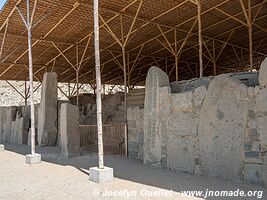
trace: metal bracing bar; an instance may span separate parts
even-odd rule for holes
[[[213,62],[213,59],[208,56],[204,53],[201,54],[210,61]],[[193,48],[198,52],[199,52],[199,48],[195,47]]]
[[[167,50],[173,55],[175,55],[174,51],[167,46],[157,38],[155,39]]]
[[[174,65],[169,74],[170,77],[170,73],[171,75],[174,69],[174,66],[176,69],[176,81],[178,81],[178,59],[180,56],[181,52],[188,40],[197,21],[197,18],[191,27],[186,37],[183,41],[183,42],[178,51],[177,50],[177,40],[175,36],[175,42],[176,46],[175,44],[176,49],[175,52],[176,50],[174,57],[175,55],[175,64],[176,62],[175,66]]]
[[[100,14],[99,16],[101,20],[105,26],[104,27],[107,31],[119,45],[122,46],[122,43],[121,42],[116,35],[111,29],[102,17]]]
[[[219,42],[223,43],[225,42],[218,39],[213,38],[206,36],[203,35],[203,37],[208,39],[211,40],[215,40]],[[147,44],[147,43],[152,41],[161,36],[161,34],[149,40],[142,44]],[[246,48],[238,46],[239,45],[230,44],[228,45],[237,46],[235,47],[246,49]],[[229,32],[235,29],[242,27],[243,25],[236,27],[233,29],[226,32]],[[180,29],[176,29],[178,30],[182,32],[183,32],[187,33],[187,31]],[[202,31],[206,30],[210,27],[213,27],[213,25],[212,25],[208,27],[202,30]],[[136,47],[130,50],[131,51],[136,50],[134,49],[141,47],[139,46]],[[166,31],[165,34],[171,31],[173,29]],[[199,35],[196,33],[191,33],[194,35]],[[146,21],[145,19],[141,19],[139,20]],[[229,18],[225,19],[227,20],[231,19]],[[258,52],[256,52],[260,54],[262,53]],[[192,18],[192,19],[196,19],[194,18],[196,17]],[[220,33],[218,36],[221,35]],[[239,13],[240,14],[243,12]],[[256,7],[255,5],[254,7]],[[219,23],[221,23],[220,21]],[[223,32],[222,34],[224,34]],[[112,46],[111,44],[110,46]]]
[[[160,68],[160,66],[154,57],[153,59],[158,68]]]
[[[41,82],[37,76],[33,74],[34,78],[39,82]],[[28,66],[24,64],[23,66],[28,70],[29,70],[29,67]]]
[[[241,20],[233,16],[218,8],[214,8],[225,15],[238,22],[244,25],[244,26],[248,26],[248,24],[247,24]]]
[[[56,58],[53,62],[51,70],[51,72],[53,72],[55,67],[56,60]]]
[[[145,45],[142,45],[135,59],[133,64],[132,65],[131,70],[130,68],[129,74],[131,74],[135,67],[138,62],[138,59],[141,53],[144,46]],[[130,64],[130,63],[129,62],[129,64]]]
[[[77,83],[75,83],[73,89],[72,87],[71,95],[72,97],[76,88],[77,86],[78,88]],[[76,79],[76,78],[75,77],[75,79]]]
[[[2,59],[3,50],[6,38],[8,27],[9,17],[6,23],[5,29],[3,37],[1,44],[0,55],[0,62]]]
[[[25,97],[17,88],[16,90],[16,87],[11,84],[7,79],[6,81],[18,94],[24,99],[26,99],[26,95]]]
[[[83,38],[78,42],[79,44],[89,37],[92,33],[93,34],[94,31],[91,32]],[[49,65],[52,61],[62,55],[60,54],[57,55],[57,56],[49,61],[48,62],[46,65]],[[67,48],[63,51],[63,53],[67,51],[75,46],[73,43],[72,45]],[[118,16],[118,14],[117,14],[111,18],[107,21],[107,23],[110,22]],[[42,70],[46,67],[44,67],[39,70],[37,72]],[[101,25],[100,28],[105,26],[103,25]],[[89,57],[90,59],[91,57],[91,56]],[[88,59],[87,57],[86,61]],[[91,55],[93,56],[95,55]]]
[[[28,100],[27,95],[27,81],[25,81],[24,84],[24,92],[25,100],[24,98],[25,102],[25,106],[27,106],[27,98]]]
[[[75,67],[70,61],[64,54],[55,44],[56,43],[52,42],[53,45],[58,51],[62,56],[62,57],[66,58],[65,59],[71,66],[76,72],[77,69]]]
[[[193,28],[194,28],[197,21],[197,19],[196,19],[188,33],[182,44],[179,49],[177,53],[177,55],[181,53],[181,52],[188,40],[193,30]]]
[[[30,92],[30,87],[28,87],[26,94],[26,98],[27,100],[30,96],[29,94]],[[34,87],[33,93],[34,93],[39,89],[42,84],[41,82],[35,89]]]
[[[27,9],[27,16],[25,21],[25,19],[18,7],[16,4],[16,8],[21,16],[21,17],[24,22],[28,32],[28,51],[25,52],[28,52],[29,60],[29,77],[30,83],[29,81],[30,89],[30,93],[31,99],[30,97],[31,103],[31,154],[34,155],[35,153],[35,115],[34,108],[33,83],[33,73],[32,54],[32,49],[31,30],[31,23],[32,25],[31,19],[33,16],[31,18],[30,9],[30,0],[28,0],[26,1]],[[35,7],[38,5],[34,4],[34,8]],[[35,8],[32,9],[35,10]],[[32,14],[34,14],[33,12]]]
[[[79,106],[79,47],[77,43],[76,48],[76,62],[77,66],[76,73],[76,83],[77,87],[76,94],[77,92],[76,99],[76,105]]]
[[[167,38],[165,34],[162,30],[160,26],[158,25],[157,24],[158,29],[159,29],[161,34],[167,43],[169,47],[167,47],[163,42],[162,44],[160,40],[158,40],[166,49],[170,49],[169,50],[174,56],[176,54],[175,51]],[[174,30],[176,30],[175,28]]]
[[[195,75],[192,70],[189,64],[187,62],[186,64],[192,76],[194,77]]]
[[[34,92],[35,92],[39,89],[42,84],[41,82],[33,91]]]
[[[124,42],[125,47],[126,46],[128,42],[129,37],[131,34],[132,30],[134,26],[140,10],[143,2],[143,0],[140,0],[140,2],[137,10],[133,20],[131,24],[130,28],[126,36],[126,38]]]
[[[223,5],[221,4],[217,5],[216,4],[215,8],[218,6]],[[205,10],[202,14],[206,13],[206,12]],[[208,28],[210,28],[208,27],[205,29],[203,30],[206,30]],[[254,7],[258,7],[256,6],[258,5],[254,6]],[[228,20],[230,18],[225,19]],[[225,2],[224,1],[224,3],[225,3]],[[138,19],[139,19],[139,18],[138,17]],[[193,19],[193,18],[192,17],[192,19]],[[224,21],[224,20],[223,19],[223,21]],[[213,25],[212,24],[212,26],[213,26]],[[134,32],[134,31],[133,30],[133,32]],[[114,44],[114,43],[113,42],[113,44]]]
[[[217,74],[216,60],[215,59],[216,55],[215,42],[215,41],[212,42],[213,48],[213,75],[216,76]]]
[[[113,58],[114,58],[113,60],[123,71],[124,69],[122,65],[118,60],[116,56],[114,55],[112,51],[109,51]]]
[[[80,90],[84,84],[80,84],[78,88]],[[72,93],[73,96],[77,94],[77,89],[76,91],[74,91],[73,95]]]
[[[260,6],[257,11],[255,15],[254,16],[253,21],[252,19],[252,23],[254,23],[263,6],[265,2],[266,4],[267,1],[265,0],[261,2]]]
[[[35,0],[32,13],[31,16],[30,22],[29,26],[32,27],[33,22],[35,14],[36,9],[37,5],[36,7],[37,3],[38,0]]]
[[[61,22],[65,20],[79,5],[80,4],[76,2],[73,6],[73,7],[64,17],[60,19],[58,23],[51,28],[43,37],[44,40],[56,27],[58,27],[61,23]],[[0,78],[1,77],[10,69],[15,65],[13,64],[11,65],[0,74]],[[15,63],[25,55],[28,51],[28,49],[24,51],[14,62]],[[38,44],[40,40],[36,40],[32,45],[33,48],[36,44]]]
[[[225,41],[217,40],[216,38],[216,41],[218,41],[222,43],[226,42]],[[236,45],[230,44],[229,45],[237,46],[238,48],[242,48],[244,47],[240,47]],[[209,37],[208,37],[208,39],[214,39]],[[133,50],[137,48],[137,47],[133,49],[131,50]],[[185,50],[187,50],[190,48],[187,49]],[[193,34],[195,34],[194,32]],[[193,47],[189,47],[191,48]],[[246,49],[245,47],[244,49]],[[206,37],[206,36],[205,35],[205,37]]]
[[[68,99],[70,99],[70,97],[58,86],[57,85],[58,88],[64,96]]]
[[[251,9],[251,0],[247,0],[248,2],[248,11],[246,10],[243,0],[239,0],[244,14],[247,21],[249,37],[249,52],[250,68],[252,71],[253,67],[253,46],[252,25],[253,21],[251,11],[252,7]]]
[[[2,31],[2,30],[5,26],[9,19],[10,17],[11,19],[11,17],[15,11],[16,10],[16,6],[20,4],[22,0],[18,0],[16,3],[16,4],[12,9],[8,15],[4,22],[0,28],[0,31]]]
[[[227,39],[227,40],[223,45],[220,51],[217,56],[216,58],[215,56],[215,62],[217,62],[222,53],[226,46],[228,42],[231,38],[235,30],[233,30],[230,34],[228,38]]]
[[[249,47],[250,53],[249,51],[250,57],[249,55],[250,59],[250,69],[252,70],[254,69],[253,62],[253,37],[252,33],[253,35],[252,30],[253,32],[252,27],[252,19],[253,21],[252,17],[251,4],[251,0],[248,0],[248,17],[249,21],[248,25],[249,35]]]
[[[203,41],[203,45],[204,45],[210,57],[213,61],[215,60],[215,56],[211,54],[211,53],[207,45],[206,46],[206,41],[202,40]],[[213,41],[214,43],[214,40]]]
[[[201,13],[201,0],[197,0],[198,4],[197,6],[198,8],[198,29],[199,45],[199,56],[200,72],[200,78],[203,77],[203,60],[202,53],[203,55],[202,40],[202,28]]]
[[[89,46],[91,40],[92,34],[91,34],[88,39],[87,44],[86,42],[86,47],[85,48],[82,56],[78,66],[78,70],[80,70],[82,63],[84,59],[84,57]]]
[[[94,33],[95,43],[95,62],[96,76],[96,80],[97,88],[96,93],[97,101],[96,99],[97,109],[97,115],[98,135],[98,167],[103,170],[104,166],[103,147],[103,143],[102,116],[102,112],[101,93],[101,80],[100,65],[100,61],[99,42],[99,9],[98,0],[94,0],[94,27],[95,35]]]

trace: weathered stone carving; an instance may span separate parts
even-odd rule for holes
[[[58,96],[57,81],[57,77],[56,73],[52,72],[48,72],[44,74],[44,76],[42,86],[42,92],[40,105],[38,113],[38,144],[42,146],[47,146],[56,145],[58,131],[57,133],[57,100]]]

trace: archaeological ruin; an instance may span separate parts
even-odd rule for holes
[[[111,155],[125,158],[150,169],[158,169],[201,177],[210,177],[252,184],[254,186],[267,187],[267,62],[266,27],[267,0],[218,0],[214,1],[202,0],[130,0],[91,1],[69,0],[24,0],[7,0],[0,13],[0,81],[4,81],[6,86],[0,85],[0,153],[5,153],[5,146],[26,147],[31,150],[26,155],[26,163],[31,165],[42,162],[42,153],[37,151],[59,149],[61,158],[67,159],[84,159],[88,156],[97,155],[98,167],[90,166],[88,173],[91,181],[101,183],[114,180],[115,169],[105,165],[104,155]],[[14,92],[22,99],[22,103],[15,100],[8,103],[4,102],[5,96],[12,96]],[[81,90],[84,85],[87,89]],[[63,88],[58,85],[65,84]]]

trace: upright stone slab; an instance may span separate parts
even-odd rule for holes
[[[16,116],[17,108],[16,106],[11,106],[12,107],[8,107],[6,110],[5,132],[6,142],[9,143],[11,142],[12,128],[12,122],[15,121]]]
[[[260,86],[267,86],[267,58],[265,58],[265,59],[262,63],[260,67],[259,74],[259,82]]]
[[[162,144],[165,144],[162,141],[166,140],[166,136],[161,135],[161,133],[158,128],[159,120],[159,115],[161,115],[159,107],[160,91],[159,91],[161,87],[170,86],[168,75],[160,69],[156,67],[150,67],[146,80],[145,104],[144,111],[144,153],[143,151],[144,164],[147,164],[155,166],[162,166],[163,150],[164,148]]]
[[[5,146],[1,144],[0,145],[0,152],[5,150]]]
[[[203,174],[211,176],[218,176],[231,179],[238,179],[242,178],[244,153],[243,152],[245,135],[248,126],[247,123],[249,113],[249,109],[251,109],[253,102],[248,97],[248,93],[247,86],[241,83],[239,80],[232,78],[228,75],[219,75],[210,84],[200,112],[198,130],[200,146],[199,145],[200,155],[200,161]]]
[[[63,103],[62,105],[61,103],[60,123],[60,145],[62,150],[62,154],[66,157],[79,156],[80,152],[80,137],[78,129],[79,123],[79,115],[78,106],[67,103]]]
[[[57,81],[57,74],[53,72],[48,72],[46,73],[45,73],[43,78],[42,89],[41,100],[39,109],[38,114],[38,144],[41,146],[51,146],[56,145],[57,135],[58,131],[57,130],[57,100],[58,96]]]

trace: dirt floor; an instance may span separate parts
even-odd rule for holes
[[[89,181],[88,168],[97,165],[97,157],[93,155],[67,159],[60,157],[60,149],[54,147],[46,148],[38,148],[38,152],[42,154],[43,158],[42,163],[30,166],[25,164],[25,154],[30,153],[30,147],[21,145],[6,145],[6,151],[0,153],[0,200],[4,199],[13,200],[17,199],[22,200],[56,199],[69,200],[84,199],[88,200],[109,199],[166,199],[185,200],[204,199],[206,191],[214,191],[213,196],[205,199],[240,199],[244,200],[259,199],[266,199],[267,189],[253,185],[243,183],[239,181],[231,181],[201,176],[196,176],[143,166],[142,162],[117,156],[106,156],[105,161],[106,165],[114,168],[115,181],[99,185]],[[242,191],[246,194],[251,194],[250,191],[257,192],[254,197],[224,197],[215,197],[215,191],[238,191]],[[184,191],[203,191],[202,197],[188,197],[181,193]]]

